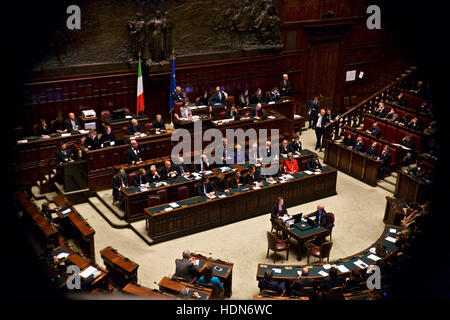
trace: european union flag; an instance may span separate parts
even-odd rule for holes
[[[176,85],[175,66],[175,60],[173,55],[172,58],[172,69],[171,76],[170,89],[169,112],[171,112],[174,107],[174,103],[173,94],[175,93],[176,89]]]

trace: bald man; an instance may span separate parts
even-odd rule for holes
[[[305,267],[301,270],[301,274],[298,278],[298,280],[295,280],[292,285],[292,289],[296,291],[300,291],[304,289],[306,287],[315,287],[315,283],[314,279],[310,278],[308,278],[309,273],[309,269]]]
[[[142,159],[138,148],[138,144],[136,140],[131,140],[131,145],[129,149],[128,149],[126,153],[127,159],[128,164],[129,164],[133,165],[142,163]]]
[[[177,171],[175,167],[172,165],[171,161],[168,160],[164,162],[164,166],[161,171],[161,175],[163,179],[167,179],[175,177],[177,175]]]
[[[213,94],[210,98],[209,101],[209,103],[213,102],[215,104],[219,104],[225,105],[226,95],[227,94],[223,91],[221,89],[219,86],[217,86],[214,93]]]
[[[315,217],[315,221],[317,225],[325,227],[328,225],[327,216],[327,214],[324,208],[324,206],[323,204],[319,204],[317,207],[317,211],[314,212],[307,215],[307,217]]]
[[[139,124],[137,119],[132,119],[130,124],[128,125],[127,134],[132,136],[136,135],[140,135],[141,131],[141,128]]]
[[[67,132],[72,132],[80,130],[82,128],[80,120],[77,118],[76,118],[74,113],[69,113],[69,118],[65,121],[65,125],[67,130]]]
[[[174,276],[182,278],[188,282],[190,282],[194,279],[197,274],[199,270],[199,267],[195,265],[195,258],[191,257],[191,255],[190,251],[186,250],[184,250],[182,254],[182,259],[176,259],[175,262],[176,268]]]
[[[183,94],[180,86],[176,86],[175,91],[172,95],[174,102],[182,102],[183,100]]]
[[[279,85],[281,97],[282,96],[288,95],[288,94],[291,89],[291,84],[289,80],[288,79],[288,74],[283,74],[283,79]]]

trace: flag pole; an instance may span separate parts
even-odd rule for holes
[[[173,130],[174,127],[173,122],[173,112],[174,106],[170,106],[172,107],[170,111],[170,115],[171,121],[170,126]],[[173,47],[172,49],[171,60],[175,60],[175,51]]]

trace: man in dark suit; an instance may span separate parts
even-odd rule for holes
[[[301,145],[300,139],[298,135],[297,134],[294,138],[294,140],[289,143],[288,148],[288,152],[292,152],[295,156],[295,154],[300,155],[300,151],[302,150],[302,143]]]
[[[175,276],[178,277],[182,278],[188,282],[192,282],[197,274],[198,274],[199,268],[199,267],[194,264],[195,259],[193,258],[188,250],[184,250],[182,255],[182,259],[176,259],[175,262],[176,265]]]
[[[149,185],[149,181],[146,170],[144,168],[140,168],[138,171],[138,173],[133,176],[133,178],[132,182],[135,187],[138,187],[142,185],[148,187]]]
[[[364,152],[364,150],[365,146],[363,141],[361,137],[359,135],[356,140],[356,142],[353,147],[353,150],[356,151],[360,152]]]
[[[310,278],[308,278],[309,273],[309,269],[305,267],[301,271],[301,276],[298,277],[298,280],[295,280],[292,285],[292,289],[296,291],[300,291],[305,288],[308,287],[309,287],[315,288],[315,283],[314,279]]]
[[[282,197],[278,197],[277,202],[272,208],[271,215],[271,221],[272,221],[286,215],[288,215],[287,209],[285,205],[284,200]]]
[[[324,208],[324,206],[323,204],[319,204],[317,207],[317,211],[314,212],[307,215],[307,217],[315,217],[315,223],[320,226],[326,227],[328,225],[327,214]]]
[[[383,150],[380,156],[380,159],[381,165],[378,171],[378,179],[382,179],[386,173],[387,174],[390,173],[391,169],[390,166],[392,159],[392,155],[391,155],[389,147],[386,145]]]
[[[320,163],[319,159],[318,159],[317,155],[314,155],[314,157],[307,160],[306,165],[306,169],[313,172],[317,170],[320,170],[322,166]]]
[[[366,153],[367,155],[373,158],[377,158],[378,156],[379,149],[378,148],[378,144],[377,142],[373,142],[372,145],[371,145],[367,148]]]
[[[171,161],[168,160],[164,162],[164,166],[161,171],[161,175],[163,179],[166,179],[173,178],[177,175],[177,171],[173,165],[172,165]]]
[[[236,107],[233,105],[231,108],[227,109],[225,117],[226,119],[230,119],[238,115],[238,113]]]
[[[326,298],[326,294],[331,288],[338,287],[343,285],[343,281],[342,280],[338,278],[337,272],[337,268],[333,267],[332,266],[329,270],[329,275],[321,282],[320,286],[320,290],[322,293],[322,298]]]
[[[213,102],[214,104],[219,103],[223,105],[225,105],[226,96],[224,92],[221,90],[219,86],[217,86],[215,91],[213,94],[210,98],[209,102]]]
[[[275,291],[279,294],[277,295],[282,295],[285,290],[285,284],[284,282],[280,282],[274,281],[272,279],[273,275],[271,270],[267,269],[264,274],[264,279],[259,280],[258,282],[258,286],[260,290],[268,290]]]
[[[158,170],[157,170],[155,165],[151,165],[150,167],[150,171],[148,175],[149,181],[151,183],[161,181],[163,179],[161,175]]]
[[[318,113],[320,109],[320,104],[319,100],[317,96],[315,96],[313,100],[310,101],[307,107],[309,124],[309,129],[311,128],[315,129],[316,124],[317,120]]]
[[[259,184],[259,180],[260,182],[262,179],[259,172],[257,171],[255,166],[250,166],[249,168],[249,172],[248,172],[246,184]]]
[[[113,194],[113,203],[119,200],[119,204],[121,208],[122,207],[123,201],[120,190],[123,188],[128,187],[128,181],[126,173],[124,169],[120,169],[118,173],[114,175],[112,180]]]
[[[366,130],[366,133],[368,133],[376,137],[376,138],[380,138],[381,134],[381,131],[379,127],[377,122],[374,122],[371,129]]]
[[[128,125],[127,134],[128,135],[132,136],[136,135],[140,135],[141,131],[141,129],[140,124],[139,124],[137,119],[132,119],[130,124]]]
[[[69,113],[69,117],[65,122],[66,128],[68,132],[71,132],[80,130],[82,126],[81,127],[81,123],[79,119],[75,117],[74,113]]]
[[[281,96],[285,96],[289,94],[289,92],[291,89],[291,83],[288,79],[288,74],[283,74],[283,79],[280,83],[279,89],[280,87],[280,92]]]
[[[251,114],[249,114],[253,117],[263,117],[263,111],[261,103],[257,103],[256,106],[251,109]]]
[[[320,148],[321,148],[322,138],[322,137],[324,130],[325,125],[329,122],[327,122],[328,118],[325,115],[325,110],[323,109],[321,109],[316,122],[315,129],[316,137],[317,139],[315,149],[316,150]]]
[[[152,126],[155,129],[166,130],[165,124],[164,123],[162,119],[162,115],[161,114],[157,114]]]
[[[374,112],[374,115],[379,117],[381,118],[385,118],[387,115],[389,111],[385,106],[384,102],[379,102],[378,107]]]
[[[198,183],[197,188],[197,194],[200,196],[212,195],[215,191],[214,187],[210,182],[208,177],[207,176],[203,176],[200,183]]]
[[[172,95],[174,103],[175,102],[182,102],[183,100],[183,95],[181,89],[181,87],[180,86],[176,86],[175,92]]]
[[[204,154],[202,154],[201,157],[201,163],[195,165],[195,171],[198,172],[206,171],[210,170],[211,164],[210,166],[209,161],[206,155]]]
[[[175,169],[178,175],[182,176],[190,174],[188,169],[185,163],[184,162],[184,158],[180,156],[178,159],[178,161],[179,163],[175,165]]]
[[[61,149],[57,151],[55,156],[57,165],[58,164],[61,165],[64,163],[71,161],[73,161],[72,156],[73,158],[72,152],[68,149],[67,148],[67,143],[66,145],[65,143],[61,145]]]
[[[136,140],[131,140],[131,144],[130,148],[126,151],[127,163],[133,165],[141,163],[142,161],[138,147],[138,144]]]
[[[99,139],[98,138],[96,131],[91,129],[90,131],[89,129],[89,133],[85,140],[84,145],[88,150],[96,150],[101,148],[101,144]]]

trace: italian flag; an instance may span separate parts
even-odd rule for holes
[[[137,91],[137,100],[136,113],[138,116],[140,111],[144,111],[144,101],[143,84],[142,71],[141,66],[141,62],[139,57],[138,72]]]

